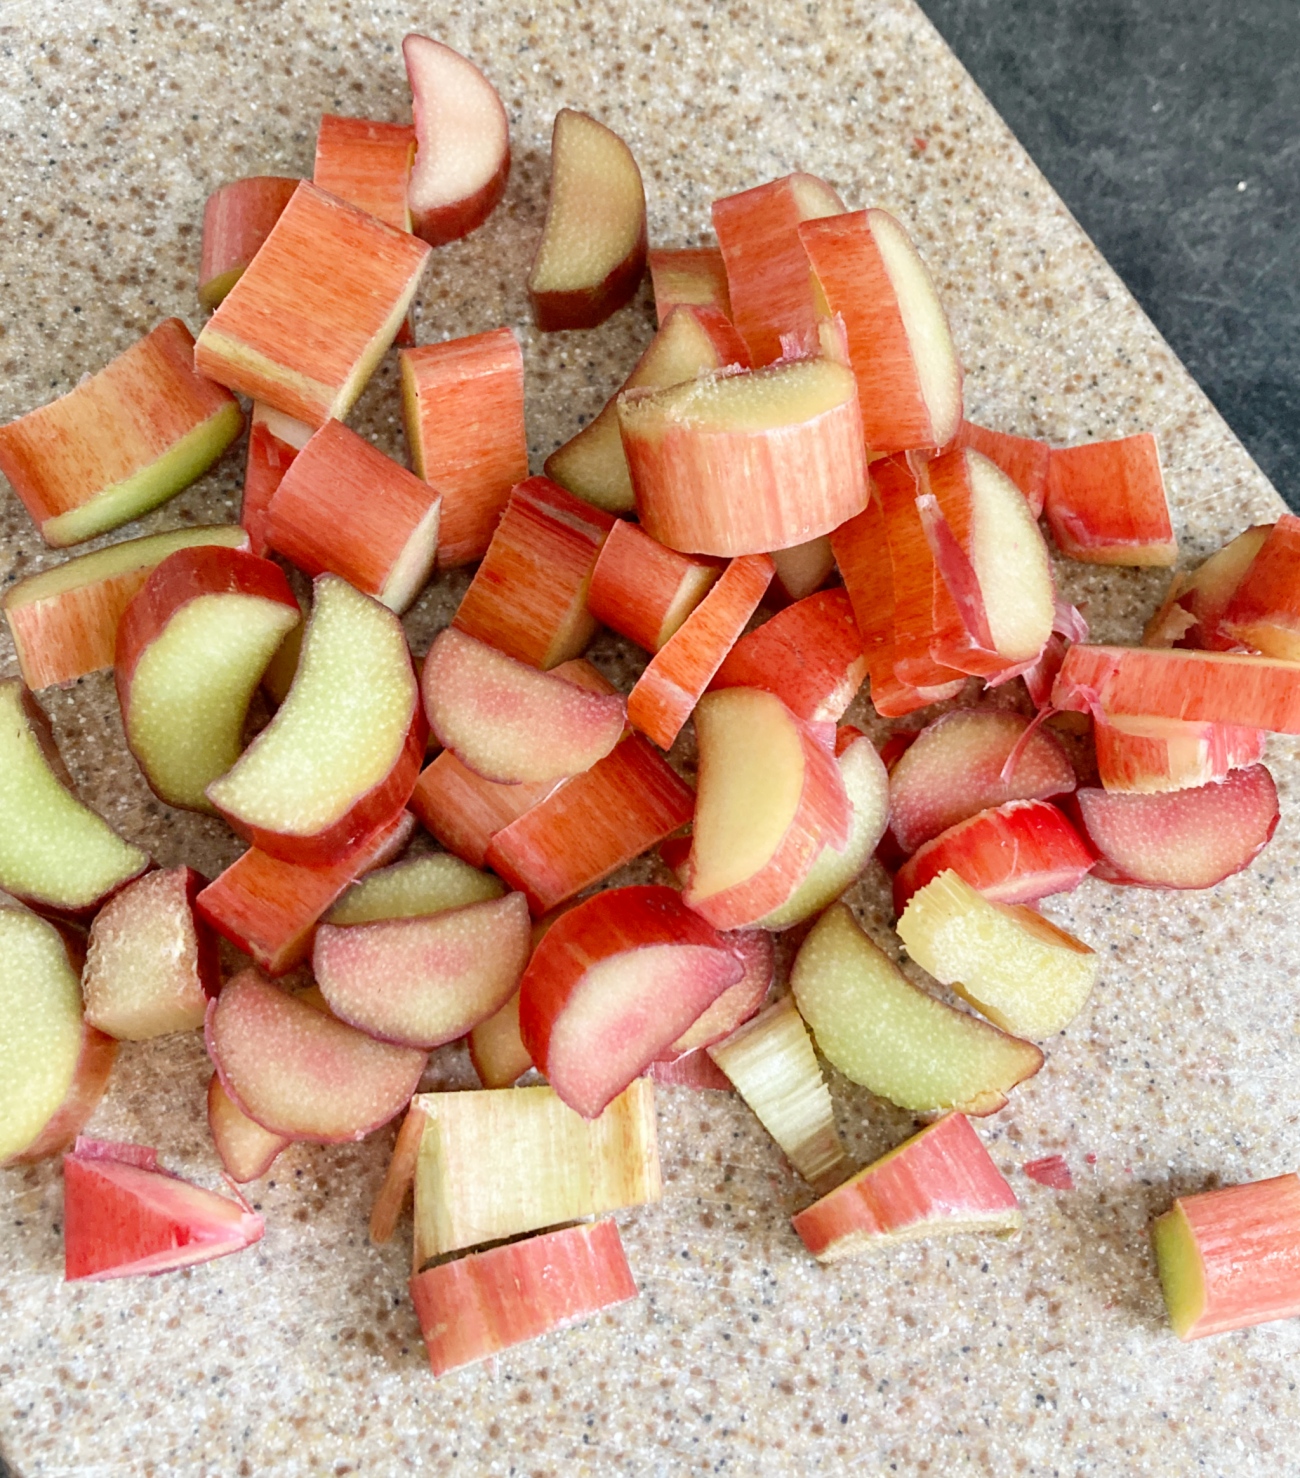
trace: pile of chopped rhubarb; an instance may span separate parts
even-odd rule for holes
[[[66,548],[122,527],[196,480],[249,427],[241,524],[127,537],[11,585],[3,603],[23,679],[0,683],[0,1164],[64,1154],[66,1278],[158,1274],[247,1248],[264,1230],[248,1203],[170,1175],[153,1149],[80,1137],[109,1082],[117,1042],[203,1029],[213,1155],[232,1187],[259,1179],[290,1145],[359,1140],[402,1118],[370,1235],[391,1240],[413,1195],[411,1297],[437,1375],[637,1297],[613,1212],[660,1199],[655,1088],[738,1093],[811,1190],[792,1232],[824,1263],[914,1238],[1018,1231],[1023,1210],[971,1121],[1000,1112],[1088,1007],[1103,961],[1041,911],[1042,900],[1081,887],[1207,888],[1252,864],[1279,822],[1265,736],[1300,733],[1300,518],[1248,529],[1173,584],[1138,647],[1093,645],[1082,613],[1057,597],[1056,562],[1174,567],[1178,549],[1154,436],[1062,448],[965,419],[961,368],[938,292],[903,223],[881,208],[849,209],[829,182],[798,172],[712,203],[713,247],[649,250],[642,174],[626,143],[593,117],[566,108],[555,117],[548,210],[527,283],[537,328],[581,331],[628,307],[649,269],[659,329],[606,407],[529,474],[522,347],[510,325],[417,345],[411,309],[432,251],[482,225],[503,196],[511,163],[507,113],[482,71],[435,39],[405,39],[413,124],[324,116],[311,179],[236,179],[212,194],[203,219],[199,337],[173,317],[65,395],[0,429],[0,467],[49,545]],[[1173,1328],[1185,1339],[1300,1314],[1300,1182],[1295,1175],[1179,1199],[1153,1232]],[[216,879],[153,861],[76,797],[35,692],[111,668],[129,750],[160,802],[223,820],[248,849]],[[918,1133],[862,1168],[841,1139],[825,1064],[916,1118]],[[409,469],[346,427],[349,412],[389,348],[397,345]],[[399,618],[444,571],[474,567],[453,620],[417,658]],[[420,1092],[432,1051],[466,1042],[481,1090]],[[869,867],[891,874],[897,933],[863,925],[852,887]],[[620,691],[586,655],[603,627],[644,655],[631,691]],[[1073,1173],[1059,1152],[1023,1165],[1026,1178],[1068,1194]]]

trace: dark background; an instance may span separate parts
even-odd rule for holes
[[[920,0],[921,6],[1291,507],[1300,509],[1300,0]]]

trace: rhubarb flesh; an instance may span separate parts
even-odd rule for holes
[[[952,444],[955,448],[971,448],[996,464],[1016,485],[1024,497],[1034,518],[1041,517],[1045,500],[1051,448],[1043,441],[991,430],[964,419]]]
[[[772,937],[764,928],[733,932],[725,936],[728,945],[740,959],[744,970],[742,977],[725,991],[670,1045],[668,1052],[673,1057],[657,1059],[661,1062],[697,1054],[725,1038],[759,1011],[769,994],[775,978],[775,951]]]
[[[790,601],[799,601],[819,590],[825,584],[836,564],[828,534],[806,542],[771,553],[777,569],[776,594]]]
[[[532,1058],[523,1042],[519,1022],[519,994],[517,990],[504,1005],[490,1017],[479,1023],[470,1031],[468,1039],[471,1062],[484,1088],[508,1088],[533,1066]]]
[[[453,855],[439,853],[406,860],[372,872],[353,884],[325,916],[326,924],[348,926],[393,919],[421,917],[502,897],[506,887],[496,878],[473,867]]]
[[[675,306],[694,306],[714,308],[730,319],[731,310],[726,270],[720,250],[715,247],[649,251],[647,256],[658,323],[662,325]]]
[[[292,1141],[284,1136],[273,1134],[242,1113],[222,1087],[219,1075],[214,1072],[209,1082],[207,1097],[207,1114],[210,1133],[225,1171],[233,1181],[242,1184],[263,1177],[277,1157]]]

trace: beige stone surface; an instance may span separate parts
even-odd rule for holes
[[[265,1241],[240,1256],[151,1281],[63,1285],[58,1166],[0,1172],[0,1451],[20,1475],[578,1474],[1282,1475],[1300,1472],[1300,1320],[1183,1348],[1166,1328],[1145,1228],[1176,1192],[1286,1172],[1300,1163],[1298,740],[1269,743],[1284,807],[1276,840],[1249,871],[1206,893],[1140,892],[1090,882],[1046,910],[1103,954],[1102,982],[1085,1014],[1048,1046],[1048,1066],[979,1130],[1023,1201],[1027,1225],[1019,1243],[927,1242],[825,1270],[803,1254],[788,1221],[811,1197],[739,1101],[661,1089],[664,1203],[618,1217],[642,1298],[586,1325],[434,1383],[406,1295],[408,1223],[387,1249],[370,1247],[364,1226],[392,1130],[356,1147],[292,1147],[251,1194],[268,1219]],[[911,227],[952,314],[973,419],[1061,441],[1150,429],[1160,437],[1185,561],[1280,508],[1280,501],[910,0],[625,3],[403,5],[392,0],[4,0],[0,5],[0,421],[65,391],[169,313],[200,326],[194,288],[203,200],[218,183],[247,173],[308,173],[319,113],[406,118],[400,37],[423,27],[482,63],[510,112],[515,163],[504,205],[478,234],[436,252],[416,310],[421,342],[512,324],[526,349],[533,468],[602,404],[653,330],[649,291],[598,331],[542,336],[529,326],[523,281],[544,210],[550,119],[561,104],[590,109],[627,139],[645,172],[652,243],[684,246],[708,239],[710,199],[801,167],[826,176],[852,205],[889,206]],[[98,676],[44,697],[71,766],[93,804],[162,862],[218,870],[239,850],[219,822],[177,816],[153,799],[123,749],[110,680]],[[165,1164],[210,1186],[220,1183],[202,1112],[208,1063],[198,1035],[125,1047],[93,1131],[158,1146]],[[1161,574],[1074,566],[1059,573],[1103,640],[1135,640],[1164,583]],[[238,449],[200,482],[126,534],[235,516],[243,462]],[[836,1079],[837,1112],[854,1154],[864,1161],[905,1136],[909,1118]],[[55,562],[7,491],[0,498],[0,582]],[[352,422],[400,455],[395,366],[388,357]],[[407,623],[420,654],[466,583],[458,574],[421,597]],[[850,898],[877,939],[889,942],[887,894],[875,865]],[[1056,1194],[1026,1179],[1021,1162],[1058,1150],[1071,1161],[1078,1189]],[[596,656],[627,682],[634,664],[605,638]],[[465,1082],[463,1058],[440,1061],[441,1081]],[[0,677],[16,671],[7,634],[0,641]]]

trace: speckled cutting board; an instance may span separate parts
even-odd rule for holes
[[[1044,910],[1103,954],[1102,980],[1085,1014],[1049,1046],[1048,1066],[979,1130],[1024,1203],[1020,1242],[933,1241],[825,1270],[805,1255],[788,1222],[812,1198],[740,1101],[722,1095],[660,1090],[664,1202],[618,1216],[642,1298],[592,1322],[435,1383],[406,1297],[409,1223],[387,1249],[368,1245],[365,1220],[389,1152],[391,1129],[356,1147],[291,1147],[252,1192],[268,1223],[264,1241],[242,1255],[155,1280],[63,1285],[58,1165],[0,1173],[0,1451],[19,1475],[577,1474],[1283,1475],[1300,1473],[1300,1320],[1184,1347],[1167,1330],[1147,1237],[1148,1220],[1177,1193],[1285,1172],[1300,1164],[1300,898],[1297,740],[1269,744],[1283,805],[1277,837],[1249,872],[1196,895],[1085,885]],[[645,175],[653,243],[677,247],[707,240],[710,200],[799,168],[825,175],[852,206],[886,205],[910,225],[951,313],[973,419],[1061,443],[1151,429],[1160,437],[1184,562],[1194,562],[1248,524],[1274,518],[1282,503],[915,6],[905,0],[847,3],[603,3],[407,6],[379,0],[258,0],[172,5],[135,0],[0,0],[0,421],[64,392],[170,313],[200,326],[194,291],[203,200],[216,185],[245,173],[309,174],[322,110],[395,120],[409,115],[398,43],[419,27],[474,57],[498,86],[510,114],[515,162],[505,203],[473,237],[435,252],[416,313],[421,342],[512,325],[525,345],[533,467],[600,406],[653,332],[649,290],[596,332],[540,335],[530,327],[523,283],[544,210],[552,115],[565,103],[593,111],[630,142]],[[161,862],[218,871],[239,850],[220,823],[174,814],[153,799],[125,753],[109,678],[43,695],[70,765],[92,803]],[[202,1112],[207,1066],[199,1035],[125,1047],[91,1131],[159,1146],[164,1164],[209,1185],[220,1183]],[[1165,575],[1061,565],[1060,581],[1104,641],[1136,641]],[[201,482],[125,534],[237,516],[243,443]],[[838,1118],[862,1163],[909,1133],[910,1118],[834,1078]],[[14,498],[0,497],[0,573],[6,583],[54,563]],[[402,456],[396,373],[390,355],[352,420],[385,450]],[[406,622],[418,656],[455,606],[461,575],[426,593]],[[850,898],[875,938],[892,942],[885,881],[874,864]],[[1075,1169],[1072,1194],[1037,1187],[1019,1166],[1059,1150]],[[605,638],[594,655],[627,685],[634,664]],[[463,1058],[438,1053],[434,1081],[468,1083]],[[0,673],[16,671],[6,631]]]

